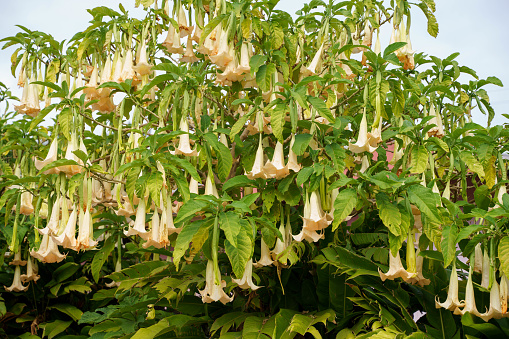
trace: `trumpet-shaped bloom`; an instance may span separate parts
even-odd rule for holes
[[[227,303],[233,301],[233,297],[234,296],[230,297],[224,292],[223,288],[226,287],[226,283],[223,279],[220,284],[216,284],[215,280],[215,274],[216,276],[214,265],[212,260],[209,260],[207,264],[206,273],[206,284],[204,290],[199,290],[199,292],[202,297],[202,303],[210,303],[215,301],[219,301],[225,305]]]
[[[485,249],[483,256],[482,269],[482,274],[481,287],[488,289],[489,287],[489,283],[490,277],[489,279],[490,273],[490,260],[487,249],[486,251]]]
[[[228,36],[227,32],[223,30],[220,37],[218,46],[217,53],[212,52],[209,57],[212,62],[219,67],[226,67],[229,62],[233,60],[233,56],[230,54],[230,50],[228,40]]]
[[[196,10],[196,25],[195,29],[191,38],[193,40],[198,44],[201,38],[202,30],[200,27],[204,27],[205,26],[202,12],[198,10],[197,12]]]
[[[254,179],[259,178],[266,179],[267,175],[264,169],[264,165],[263,164],[264,160],[264,156],[262,142],[262,137],[260,133],[258,149],[257,150],[255,160],[253,165],[251,171],[247,173],[247,177],[250,179]]]
[[[447,298],[445,302],[440,303],[438,299],[438,295],[435,299],[436,309],[441,307],[453,311],[458,307],[464,307],[464,302],[460,302],[458,296],[458,277],[455,264],[454,262],[450,277],[448,292]]]
[[[301,69],[301,73],[305,76],[309,76],[316,75],[316,69],[321,59],[321,56],[324,48],[325,42],[323,42],[318,50],[314,56],[311,62],[308,67],[302,68]]]
[[[444,130],[442,120],[440,113],[437,114],[433,103],[430,106],[430,111],[429,116],[433,117],[432,118],[432,119],[428,121],[428,125],[436,125],[427,131],[429,137],[435,136],[441,139],[444,135]]]
[[[367,131],[367,120],[365,110],[360,124],[358,139],[356,143],[354,144],[349,143],[349,150],[354,153],[358,153],[367,152],[373,153],[378,147],[373,147],[370,139],[372,135]]]
[[[45,166],[57,160],[58,145],[58,141],[56,135],[50,146],[48,153],[46,157],[43,161],[40,161],[36,158],[34,158],[34,162],[35,166],[38,170],[40,170]],[[60,171],[57,166],[53,168],[48,170],[43,173],[45,174],[58,174]]]
[[[51,215],[49,220],[45,228],[41,229],[38,229],[39,233],[44,235],[55,234],[57,233],[59,227],[60,211],[60,205],[61,201],[59,197],[57,199],[53,205]]]
[[[458,307],[454,310],[454,314],[459,315],[463,315],[467,312],[468,312],[473,315],[480,317],[481,314],[478,312],[475,301],[475,297],[473,285],[471,275],[472,275],[472,271],[471,271],[468,278],[466,287],[465,296],[464,305],[463,309],[460,309],[460,307]]]
[[[180,130],[186,133],[180,135],[179,138],[179,144],[178,148],[175,149],[175,151],[171,151],[171,154],[177,155],[181,154],[187,156],[197,156],[198,153],[195,148],[195,150],[191,149],[189,135],[189,128],[188,124],[187,119],[186,117],[182,117],[180,124]]]
[[[162,225],[162,222],[160,222],[159,215],[156,208],[152,217],[151,226],[151,230],[150,235],[146,242],[142,246],[146,248],[153,246],[157,248],[161,248],[165,246],[168,241],[164,242],[160,242],[164,237],[164,233],[166,225]],[[162,215],[166,220],[165,214],[166,213],[162,213]],[[167,239],[167,232],[166,234],[166,241]]]
[[[145,199],[141,199],[136,211],[136,219],[133,227],[129,226],[128,230],[124,232],[126,236],[139,235],[143,240],[148,240],[150,233],[145,229],[146,207]]]
[[[188,36],[187,42],[186,49],[183,56],[181,57],[179,61],[182,62],[192,63],[196,62],[200,59],[195,55],[192,44],[192,40],[190,36]]]
[[[36,117],[40,111],[38,90],[36,85],[29,83],[27,79],[25,79],[25,83],[20,104],[21,105],[15,106],[15,110],[20,113],[26,114],[32,117]],[[32,76],[31,82],[36,80],[34,76]]]
[[[129,79],[134,80],[135,78],[135,73],[133,67],[133,57],[131,49],[128,49],[125,56],[124,60],[120,77],[120,81],[123,82]]]
[[[284,160],[283,145],[278,141],[275,148],[273,158],[271,162],[267,162],[265,166],[264,165],[264,170],[268,178],[272,178],[281,179],[287,176],[289,173],[288,165],[285,165]]]
[[[183,229],[181,228],[177,228],[174,226],[173,215],[173,204],[171,198],[171,190],[168,191],[167,200],[167,204],[166,208],[165,215],[166,228],[168,235],[175,233],[179,233]],[[178,202],[177,209],[177,213],[180,205],[181,206]]]
[[[180,34],[180,38],[186,37],[187,36],[191,34],[194,28],[194,26],[188,26],[187,23],[186,15],[183,8],[182,3],[179,10],[178,18],[178,22]]]
[[[384,282],[386,279],[393,280],[397,278],[402,278],[406,282],[415,277],[418,274],[409,272],[403,267],[400,256],[398,251],[397,256],[393,256],[389,250],[389,270],[387,273],[383,273],[379,268],[380,279]]]
[[[301,166],[298,162],[297,157],[293,150],[293,146],[295,142],[295,135],[292,135],[291,141],[290,143],[288,160],[287,165],[288,169],[293,171],[295,172],[299,172],[301,168]]]
[[[10,265],[21,266],[25,266],[27,263],[27,261],[23,260],[21,260],[21,251],[19,250],[15,253],[14,258],[9,264]]]
[[[189,183],[189,189],[190,193],[199,194],[198,185],[198,181],[191,177]]]
[[[86,94],[85,100],[88,101],[99,99],[100,95],[97,89],[98,85],[98,68],[94,67],[90,76],[89,82],[85,85],[85,87],[82,92]]]
[[[475,246],[474,253],[474,272],[482,273],[483,269],[483,254],[481,246],[481,243],[479,243]]]
[[[58,235],[53,235],[52,238],[55,243],[65,248],[73,249],[76,248],[77,243],[76,236],[76,228],[78,212],[78,206],[74,204],[74,207],[62,233]]]
[[[152,72],[151,69],[153,66],[148,63],[146,48],[146,44],[143,40],[141,47],[140,48],[139,58],[137,63],[136,66],[133,66],[134,71],[140,75],[141,76],[150,74]]]
[[[252,258],[251,258],[247,261],[244,273],[241,279],[231,279],[237,284],[238,284],[241,289],[247,289],[256,290],[260,288],[260,286],[257,286],[253,283],[252,278],[252,266],[253,268]]]
[[[32,204],[32,200],[33,198],[32,193],[26,191],[21,194],[21,200],[20,213],[24,215],[29,215],[33,213],[34,212],[34,208]]]
[[[23,292],[27,290],[29,286],[23,286],[20,276],[21,276],[21,271],[20,266],[16,266],[15,271],[13,282],[11,286],[9,287],[5,286],[5,290],[9,291],[10,292]]]
[[[219,198],[217,190],[215,184],[213,180],[214,177],[212,173],[208,173],[206,180],[205,186],[205,190],[204,194],[207,195],[211,195],[217,198]]]
[[[26,274],[21,275],[21,281],[24,283],[31,281],[35,281],[39,280],[40,276],[37,273],[37,266],[36,262],[34,262],[31,256],[28,256],[27,270]]]
[[[250,73],[250,46],[248,43],[244,42],[241,47],[241,51],[240,56],[241,54],[239,65],[236,67],[235,72],[239,76]]]
[[[483,320],[487,322],[492,318],[497,319],[501,319],[503,316],[503,312],[502,312],[500,295],[499,286],[495,278],[492,284],[490,294],[490,306],[488,311],[480,315]]]
[[[305,203],[309,203],[309,217],[303,217],[305,228],[311,231],[316,231],[325,229],[332,221],[329,215],[325,213],[322,209],[319,195],[318,195],[317,191],[313,191],[309,200],[310,201]]]
[[[69,160],[73,160],[77,162],[80,160],[73,152],[77,149],[77,145],[76,136],[74,133],[71,136],[71,140],[68,141],[67,149],[65,155],[65,159]],[[78,165],[65,165],[57,167],[59,170],[65,173],[69,176],[72,176],[76,174],[81,173],[82,169],[82,167]]]
[[[66,255],[60,253],[57,246],[48,234],[44,234],[38,251],[32,250],[30,253],[31,256],[40,260],[44,263],[53,263],[62,261],[66,256]]]
[[[93,222],[89,207],[87,206],[86,210],[83,214],[83,210],[80,210],[79,221],[79,227],[77,240],[75,250],[78,251],[82,249],[85,250],[95,247],[98,242],[93,240]]]
[[[270,251],[267,245],[264,241],[265,240],[261,239],[261,256],[259,261],[253,264],[254,267],[258,268],[260,267],[272,265],[273,261],[270,256]]]
[[[501,309],[502,313],[506,314],[507,310],[507,304],[509,293],[509,282],[505,274],[503,272],[501,276],[500,287],[500,295]]]

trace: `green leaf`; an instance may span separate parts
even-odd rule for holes
[[[247,187],[256,185],[256,181],[249,179],[248,179],[246,175],[239,175],[233,177],[223,184],[222,189],[223,191],[227,191],[233,188],[240,187]]]
[[[327,108],[326,103],[321,99],[317,97],[309,96],[308,97],[308,101],[318,112],[321,116],[326,118],[330,123],[335,123],[335,119],[336,120],[332,114],[331,110]]]
[[[31,121],[29,129],[29,133],[30,132],[43,121],[46,116],[58,105],[56,104],[51,104],[40,111],[35,118]]]
[[[411,185],[407,190],[408,196],[411,203],[417,206],[420,211],[425,214],[427,218],[436,223],[440,223],[438,207],[437,209],[436,204],[436,200],[435,195],[430,189],[425,187],[421,185]]]
[[[501,264],[501,270],[507,275],[505,276],[509,276],[509,236],[506,236],[500,240],[498,247],[498,259],[500,260]]]
[[[178,212],[177,216],[175,220],[175,224],[178,224],[187,219],[195,215],[203,209],[208,205],[208,203],[202,200],[190,200],[186,202],[185,202]]]
[[[154,202],[158,207],[160,204],[160,196],[163,186],[163,182],[162,173],[160,172],[155,172],[150,175],[150,176],[147,181],[147,188]]]
[[[240,220],[241,229],[235,238],[233,242],[225,240],[225,249],[226,253],[230,260],[234,274],[240,279],[243,275],[247,261],[251,258],[253,249],[253,240],[249,233],[252,233],[251,226],[248,221],[244,220]]]
[[[187,250],[194,236],[200,229],[204,224],[202,220],[199,220],[183,226],[182,230],[177,237],[176,242],[175,248],[173,254],[173,259],[174,263],[177,268],[180,260]]]
[[[234,212],[230,211],[225,213],[221,213],[219,216],[219,226],[224,232],[227,240],[237,248],[237,237],[241,229],[240,218],[238,214]]]
[[[314,171],[314,168],[312,167],[305,167],[300,170],[297,175],[296,182],[298,186],[301,186],[304,182],[308,181],[309,178]]]
[[[282,143],[284,142],[283,135],[283,129],[285,122],[286,113],[286,109],[285,105],[281,104],[277,104],[271,111],[271,120],[270,122],[274,136]]]
[[[428,139],[427,142],[432,142],[434,143],[444,151],[447,153],[449,153],[450,150],[448,145],[444,141],[439,138],[435,137],[432,137]]]
[[[212,33],[213,29],[227,16],[226,14],[222,14],[217,16],[208,22],[208,23],[204,28],[202,33],[200,37],[200,45],[202,45],[207,37]]]
[[[67,159],[61,159],[52,162],[45,166],[39,171],[38,175],[39,175],[48,170],[56,167],[63,166],[76,165],[80,166],[79,165],[76,161]]]
[[[72,321],[55,320],[55,321],[47,323],[44,324],[44,328],[43,337],[47,336],[50,339],[54,338],[56,336],[64,331],[70,326],[73,321]]]
[[[297,134],[295,137],[295,141],[292,149],[295,153],[297,155],[303,155],[307,148],[312,138],[312,136],[313,135],[304,133],[305,134]]]
[[[230,173],[233,163],[233,158],[231,154],[230,149],[223,144],[222,143],[218,143],[219,150],[216,154],[218,158],[217,168],[218,170],[217,172],[219,179],[223,181],[226,180]]]
[[[338,227],[340,223],[348,217],[352,212],[357,203],[358,199],[357,197],[357,193],[354,189],[348,188],[340,191],[334,202],[334,217],[332,229],[334,231]]]
[[[274,64],[273,63],[269,63],[269,64],[261,66],[256,74],[256,81],[262,91],[268,91],[271,89],[272,79],[273,74],[276,72],[276,68]]]
[[[456,257],[456,248],[457,228],[455,224],[451,224],[443,227],[442,233],[443,239],[441,243],[441,247],[444,260],[444,267],[449,266]]]
[[[76,307],[70,304],[57,304],[55,305],[49,306],[48,309],[55,309],[69,316],[75,321],[79,321],[81,317],[84,313]]]
[[[460,154],[460,159],[464,162],[465,162],[469,169],[475,172],[479,177],[484,178],[485,176],[484,170],[481,164],[480,163],[470,152],[466,151],[462,151]]]
[[[114,237],[110,237],[104,242],[104,246],[94,255],[91,265],[91,270],[93,279],[97,282],[99,282],[99,276],[101,269],[106,261],[108,257],[115,247],[116,242]]]
[[[165,319],[161,319],[160,321],[155,324],[145,328],[141,328],[130,338],[133,339],[151,339],[155,337],[161,332],[169,327],[168,321]]]
[[[255,55],[251,57],[250,62],[251,75],[253,75],[259,71],[260,66],[264,65],[267,60],[267,56],[265,55]]]
[[[392,234],[396,236],[404,235],[401,231],[401,214],[397,206],[392,202],[390,200],[387,194],[381,192],[376,195],[376,202],[379,212],[380,217],[382,221]]]
[[[425,171],[428,164],[428,153],[425,146],[421,145],[417,146],[414,146],[411,153],[411,169],[412,173],[416,173],[419,174],[424,172]]]

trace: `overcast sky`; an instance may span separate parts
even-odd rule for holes
[[[440,30],[438,37],[434,38],[427,34],[425,17],[419,10],[413,11],[411,32],[412,46],[415,51],[422,52],[444,58],[455,52],[461,53],[457,60],[460,64],[475,69],[481,78],[495,76],[501,79],[505,86],[509,86],[509,67],[506,63],[509,59],[509,47],[505,32],[509,27],[507,16],[509,12],[509,1],[503,0],[480,1],[476,0],[436,0],[437,4],[436,14]],[[0,38],[16,34],[20,30],[14,25],[19,24],[33,30],[38,30],[52,35],[58,40],[71,38],[73,34],[86,28],[91,17],[85,9],[100,6],[107,6],[117,10],[119,1],[135,16],[144,15],[140,9],[134,9],[134,0],[88,0],[84,1],[72,0],[25,0],[21,1],[2,1],[2,16],[0,23]],[[501,124],[507,121],[501,114],[509,114],[509,87],[500,88],[489,84],[486,88],[496,113],[494,123]],[[10,73],[10,58],[15,48],[0,50],[0,81],[10,87],[16,95],[21,96],[21,92],[16,86],[16,81]],[[277,7],[292,14],[303,6],[304,0],[281,0]],[[486,117],[477,111],[474,116],[474,121],[486,125]],[[382,49],[387,46],[389,37],[382,41]],[[471,77],[463,77],[466,82]]]

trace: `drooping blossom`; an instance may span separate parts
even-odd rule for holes
[[[396,256],[391,255],[393,254],[389,250],[389,270],[387,273],[383,273],[379,268],[379,274],[382,281],[387,280],[385,279],[394,280],[397,278],[402,278],[405,282],[415,277],[416,273],[409,272],[403,267],[399,253],[399,251]]]
[[[282,143],[278,141],[275,148],[273,157],[272,161],[269,161],[265,164],[264,168],[267,178],[275,178],[279,180],[287,176],[289,173],[288,165],[285,165],[283,149]]]
[[[12,285],[9,287],[5,286],[5,290],[9,292],[23,292],[27,290],[29,286],[23,286],[20,276],[21,276],[21,271],[20,266],[16,266],[15,269],[14,277]]]
[[[55,136],[52,142],[51,142],[49,150],[46,157],[43,161],[41,161],[36,158],[34,158],[34,164],[38,171],[39,170],[40,170],[45,166],[57,160],[58,144],[58,140],[56,136]],[[44,174],[57,174],[61,171],[58,168],[58,167],[54,167],[50,169],[45,171]]]
[[[253,283],[252,278],[252,269],[253,265],[252,258],[251,258],[247,261],[244,273],[241,279],[231,279],[237,284],[238,284],[241,289],[247,289],[256,290],[260,288],[260,286],[257,286]]]
[[[255,179],[259,178],[266,179],[267,175],[264,169],[264,156],[262,142],[262,135],[260,134],[259,138],[259,142],[254,163],[250,172],[247,173],[247,177],[250,179]]]
[[[260,267],[272,265],[273,261],[270,256],[270,252],[269,248],[262,238],[261,241],[261,255],[260,260],[253,264],[254,267],[258,268]]]
[[[464,302],[460,302],[458,296],[458,277],[455,262],[453,262],[453,266],[451,272],[449,283],[448,293],[446,301],[442,303],[439,302],[438,295],[435,300],[436,309],[441,307],[453,311],[458,307],[464,307]]]
[[[59,262],[65,259],[66,255],[60,253],[57,246],[48,234],[44,234],[39,248],[37,251],[33,250],[30,253],[31,256],[40,260],[44,263],[52,263]]]
[[[226,282],[219,277],[217,280],[221,280],[220,281],[219,284],[216,284],[216,274],[215,270],[219,268],[214,268],[214,264],[212,260],[209,260],[207,264],[206,271],[206,284],[204,289],[198,291],[202,297],[202,303],[210,303],[215,301],[219,301],[224,305],[229,302],[233,301],[233,297],[234,296],[230,297],[224,292],[223,288],[226,287]],[[219,271],[217,275],[220,275]]]
[[[179,138],[179,146],[174,150],[176,151],[171,151],[171,154],[178,155],[183,154],[181,155],[190,156],[197,156],[198,154],[197,150],[195,149],[191,149],[190,141],[189,136],[189,128],[188,124],[187,119],[184,115],[180,122],[180,130],[186,133],[180,135]]]
[[[27,269],[27,273],[21,275],[21,281],[24,283],[32,281],[36,281],[40,279],[40,275],[38,275],[37,267],[37,263],[31,258],[33,257],[29,255],[28,258]]]

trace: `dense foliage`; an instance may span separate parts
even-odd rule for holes
[[[293,338],[297,337],[334,338],[487,338],[509,335],[507,315],[509,260],[507,173],[504,157],[509,131],[505,126],[489,126],[494,114],[484,85],[503,85],[497,78],[479,79],[473,70],[456,62],[457,53],[443,58],[413,52],[410,40],[411,13],[420,9],[427,17],[429,34],[438,35],[434,0],[390,0],[310,1],[293,17],[277,8],[277,1],[135,0],[147,10],[143,20],[130,17],[121,4],[118,11],[105,7],[90,9],[90,27],[61,43],[50,35],[23,27],[17,35],[3,39],[4,48],[14,48],[11,71],[24,91],[19,101],[2,85],[0,99],[7,107],[0,119],[0,283],[6,286],[0,294],[0,334],[5,337],[38,338]],[[488,128],[471,122],[471,111],[476,108],[488,115]],[[380,26],[392,26],[391,42],[380,40]],[[472,79],[465,84],[459,80],[462,73]]]

